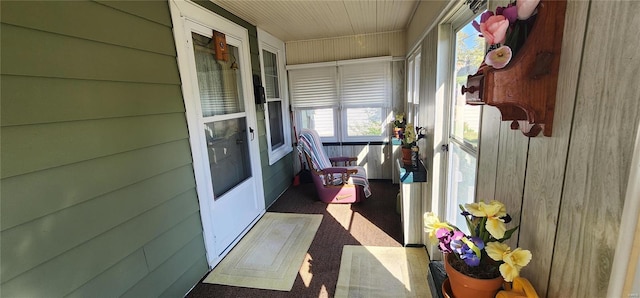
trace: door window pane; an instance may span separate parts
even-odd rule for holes
[[[273,101],[268,103],[269,127],[271,139],[271,149],[273,150],[278,148],[284,145],[285,140],[284,139],[282,107],[281,101]]]
[[[460,148],[458,144],[450,142],[449,163],[449,181],[447,209],[448,210],[447,219],[463,231],[469,232],[464,218],[460,213],[459,204],[473,203],[475,195],[476,165],[476,157],[466,152]]]
[[[244,107],[243,92],[239,68],[239,52],[237,47],[231,45],[227,45],[229,58],[225,61],[215,59],[215,48],[211,38],[200,35],[196,33],[192,33],[199,92],[203,117],[235,113],[244,112]]]
[[[229,119],[205,124],[205,133],[213,187],[214,193],[216,199],[252,175],[251,171],[248,146],[246,118]]]
[[[302,110],[300,111],[302,127],[316,130],[320,137],[334,137],[334,109],[314,109],[312,110]]]
[[[276,54],[263,50],[263,59],[265,79],[265,89],[267,98],[280,98],[279,94],[278,79],[278,75],[277,66],[278,66]]]
[[[480,122],[480,106],[476,106],[466,105],[465,96],[460,93],[462,85],[466,84],[467,76],[475,74],[484,57],[484,40],[478,36],[477,32],[469,22],[466,26],[456,33],[455,65],[454,72],[455,87],[453,93],[452,135],[459,140],[477,148],[478,144],[478,137]]]
[[[349,137],[358,136],[381,136],[383,131],[382,122],[382,108],[347,108],[347,134]]]

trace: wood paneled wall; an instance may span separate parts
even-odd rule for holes
[[[634,140],[640,117],[640,97],[637,84],[640,73],[640,57],[637,51],[640,46],[640,41],[635,34],[622,28],[637,28],[640,24],[640,1],[596,1],[589,2],[588,19],[578,82],[574,116],[565,173],[565,181],[560,206],[556,244],[554,250],[549,287],[549,296],[566,296],[568,283],[570,292],[575,297],[596,296],[605,297],[618,233],[633,150]]]
[[[425,133],[428,137],[423,139],[418,142],[420,149],[420,157],[424,162],[427,172],[427,182],[422,184],[422,205],[423,210],[436,211],[440,208],[438,199],[440,190],[439,185],[440,175],[434,173],[434,169],[439,169],[442,161],[442,156],[441,151],[437,149],[442,145],[440,135],[436,137],[434,133],[437,129],[441,129],[436,121],[442,117],[436,117],[437,111],[437,107],[442,107],[442,96],[438,96],[438,85],[437,81],[429,78],[435,78],[438,70],[437,56],[438,48],[438,30],[433,30],[424,37],[421,46],[421,71],[420,78],[427,78],[420,81],[420,103],[418,117],[418,126],[424,127]],[[438,260],[442,258],[433,245],[428,245],[428,235],[423,231],[422,238],[427,246],[428,253],[432,260]],[[426,157],[434,157],[429,159]]]
[[[521,273],[533,283],[541,297],[606,297],[629,175],[634,142],[640,120],[640,98],[637,81],[640,74],[640,57],[637,53],[640,43],[633,32],[621,28],[637,28],[640,24],[637,14],[640,9],[640,1],[588,1],[570,0],[567,7],[555,113],[553,137],[526,138],[520,131],[512,131],[508,122],[502,122],[497,108],[487,106],[483,107],[477,178],[476,200],[486,201],[495,199],[505,203],[515,222],[520,225],[519,232],[508,243],[513,247],[518,246],[532,251],[533,260]],[[430,210],[442,212],[437,204],[444,199],[444,193],[439,191],[437,179],[444,179],[445,175],[437,164],[443,162],[438,147],[447,137],[441,133],[448,112],[439,110],[446,106],[441,100],[451,87],[447,85],[447,53],[451,52],[450,44],[444,36],[450,35],[450,26],[442,24],[427,35],[422,42],[424,63],[420,112],[428,116],[422,124],[428,128],[428,136],[434,141],[427,144],[426,164],[433,163],[431,184],[423,200],[434,200]],[[490,9],[507,4],[507,1],[489,1]],[[430,60],[430,51],[437,51],[438,62]],[[428,63],[437,63],[437,71]],[[438,39],[429,37],[437,31]],[[430,85],[435,81],[435,89]]]
[[[355,35],[332,38],[295,41],[287,42],[286,47],[287,65],[343,60],[385,56],[399,56],[404,57],[406,53],[405,31],[392,31],[388,32],[367,34]]]
[[[391,160],[391,147],[388,145],[350,145],[348,146],[326,146],[324,147],[329,157],[345,156],[358,158],[357,165],[365,168],[369,179],[391,179],[391,173],[392,169]]]
[[[533,258],[530,264],[522,271],[522,275],[530,279],[541,296],[554,297],[605,297],[618,234],[634,141],[640,117],[640,97],[638,93],[637,81],[640,74],[640,56],[636,55],[640,43],[634,33],[620,28],[637,28],[640,24],[637,14],[640,9],[640,1],[569,1],[567,9],[553,132],[553,137],[526,138],[518,131],[510,130],[508,122],[500,122],[494,107],[484,107],[478,177],[477,198],[481,200],[495,199],[505,202],[515,221],[521,224],[519,234],[510,243],[532,251]]]

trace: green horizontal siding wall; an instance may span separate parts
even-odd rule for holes
[[[184,295],[208,271],[187,130],[168,3],[164,1],[1,1],[1,9],[0,124],[1,159],[0,180],[1,211],[0,218],[0,296],[5,297],[148,297],[152,296],[177,297]]]
[[[265,201],[265,206],[270,206],[291,184],[293,177],[293,173],[292,154],[290,153],[272,165],[269,165],[268,149],[266,136],[265,113],[261,107],[256,106],[256,114],[258,123],[258,133],[260,150],[260,154]],[[259,50],[257,32],[256,27],[232,14],[209,1],[196,0],[195,2],[213,12],[247,29],[249,37],[252,71],[256,75],[261,75],[259,57]]]

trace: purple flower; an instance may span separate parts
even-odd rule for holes
[[[469,253],[461,255],[461,259],[463,259],[465,263],[469,266],[474,267],[478,266],[480,263],[480,258],[477,257],[473,251],[469,250],[472,253]]]
[[[442,241],[440,242],[439,243],[439,249],[444,253],[451,253],[453,252],[448,244],[449,243],[443,243]]]
[[[453,231],[452,236],[451,234],[450,246],[452,250],[459,254],[463,254],[463,247],[465,247],[466,246],[462,240],[465,236],[461,231]]]
[[[452,238],[454,240],[460,240],[465,236],[463,232],[456,230],[457,231],[453,231]]]
[[[450,248],[458,254],[461,255],[463,254],[463,247],[466,245],[460,240],[452,240],[450,243]]]
[[[444,237],[450,237],[450,231],[448,229],[444,228],[438,228],[440,229],[436,230],[436,236],[439,240],[440,239]]]
[[[485,246],[485,244],[483,240],[479,237],[471,237],[470,239],[478,249],[482,250]]]
[[[516,20],[518,16],[517,9],[518,8],[514,5],[510,4],[506,7],[497,7],[496,10],[496,15],[503,15],[508,20],[510,24],[513,24]]]
[[[451,253],[452,251],[451,246],[450,248],[450,243],[454,234],[454,232],[449,230],[445,228],[441,228],[437,230],[436,231],[436,236],[439,240],[439,244],[438,245],[440,250],[444,253]]]
[[[491,11],[487,11],[482,14],[480,19],[480,23],[484,23],[488,18],[494,15],[495,14]],[[480,24],[476,21],[475,20],[472,22],[472,26],[479,32],[481,32],[480,28]]]
[[[460,242],[461,244],[460,248],[456,247],[456,251],[460,256],[461,259],[469,266],[470,266],[474,267],[479,265],[480,261],[480,259],[470,247],[465,243],[461,240]],[[480,239],[480,243],[484,246],[484,244]],[[474,236],[469,240],[473,241]],[[453,245],[453,241],[452,241],[452,247]],[[479,240],[478,238],[476,241]]]
[[[487,11],[485,12],[481,15],[481,19],[480,22],[483,23],[490,17],[494,15],[495,14],[491,11]]]

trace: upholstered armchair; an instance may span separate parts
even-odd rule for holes
[[[326,203],[351,203],[358,202],[363,200],[371,195],[365,169],[354,164],[358,159],[354,157],[337,157],[329,158],[324,151],[319,137],[316,131],[309,129],[303,129],[300,134],[298,141],[298,151],[304,156],[312,174],[312,178],[314,182],[320,200]]]

